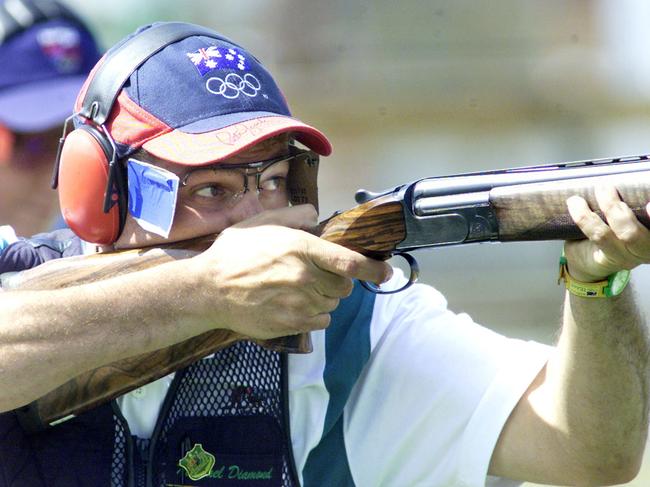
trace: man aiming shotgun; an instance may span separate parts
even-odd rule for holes
[[[310,233],[316,225],[316,213],[308,184],[297,188],[301,168],[307,181],[314,154],[329,155],[330,144],[321,132],[291,117],[284,98],[269,73],[245,48],[197,25],[166,23],[143,28],[114,47],[94,70],[78,97],[72,129],[64,140],[58,169],[59,196],[64,217],[77,236],[67,240],[43,237],[8,247],[0,257],[0,273],[24,269],[52,256],[156,246],[219,233],[209,249],[193,257],[58,290],[6,290],[0,294],[0,479],[6,485],[392,485],[512,485],[508,479],[575,485],[600,485],[629,481],[638,470],[647,432],[648,329],[637,313],[630,285],[593,297],[580,289],[601,289],[598,284],[650,260],[650,235],[613,187],[598,188],[590,207],[581,195],[567,199],[568,212],[587,239],[565,243],[564,276],[568,286],[561,336],[555,348],[502,337],[447,309],[445,299],[431,287],[417,284],[397,294],[375,295],[356,283],[361,280],[396,287],[390,266]],[[314,351],[303,355],[279,353],[242,340],[159,380],[59,424],[34,432],[26,431],[19,420],[22,408],[82,373],[146,352],[162,349],[214,330],[226,330],[260,341],[310,332]]]

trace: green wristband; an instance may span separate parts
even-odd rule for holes
[[[630,279],[631,274],[630,270],[622,270],[612,274],[605,279],[597,282],[591,282],[587,283],[575,280],[569,273],[567,267],[567,261],[563,251],[560,260],[560,272],[558,282],[565,280],[566,289],[571,293],[580,297],[595,298],[606,298],[619,295],[626,287]]]

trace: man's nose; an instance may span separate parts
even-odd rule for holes
[[[233,209],[233,216],[234,224],[252,217],[265,210],[260,201],[258,192],[254,189],[252,189],[243,194],[241,198]]]

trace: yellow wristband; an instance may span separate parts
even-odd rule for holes
[[[626,287],[630,279],[630,270],[622,270],[615,273],[600,281],[587,283],[575,280],[569,273],[567,267],[567,261],[563,252],[560,258],[560,269],[558,281],[564,280],[568,291],[577,296],[591,298],[605,298],[619,295]]]

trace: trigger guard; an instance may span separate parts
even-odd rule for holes
[[[384,291],[378,286],[372,283],[365,281],[360,281],[362,286],[374,294],[394,294],[405,290],[417,281],[419,276],[419,266],[416,259],[408,253],[398,252],[392,255],[394,256],[398,256],[406,260],[410,268],[410,275],[407,283],[400,288],[388,291]]]

